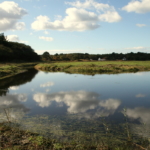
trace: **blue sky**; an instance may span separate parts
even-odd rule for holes
[[[43,52],[47,51],[51,54],[60,53],[79,53],[102,54],[116,52],[116,53],[141,52],[145,52],[150,53],[150,0],[123,0],[119,1],[113,0],[64,0],[18,0],[6,1],[0,0],[0,33],[4,32],[7,36],[8,40],[13,41],[21,42],[31,46],[38,54],[42,54]]]

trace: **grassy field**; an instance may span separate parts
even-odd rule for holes
[[[30,68],[34,68],[34,67],[39,70],[48,71],[59,71],[71,73],[93,74],[112,73],[132,72],[143,71],[150,71],[150,61],[92,61],[88,62],[59,62],[41,63],[38,62],[34,63],[12,63],[0,64],[0,79],[1,79],[15,75],[26,71]]]
[[[43,63],[36,65],[35,68],[39,70],[52,71],[60,71],[74,73],[86,73],[84,74],[93,73],[116,73],[129,72],[146,71],[150,71],[150,61],[91,61],[89,62],[59,62]]]
[[[38,63],[10,63],[2,64],[1,62],[0,67],[0,79],[2,79],[15,75],[26,71],[30,68],[34,68],[34,66]]]

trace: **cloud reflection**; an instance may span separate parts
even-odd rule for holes
[[[9,108],[16,108],[21,109],[25,111],[28,110],[24,105],[19,102],[23,102],[27,101],[27,95],[23,94],[19,94],[11,95],[12,94],[5,96],[1,96],[0,99],[0,110],[6,109]]]
[[[34,94],[33,99],[37,102],[39,106],[43,108],[45,107],[49,107],[54,101],[58,103],[56,104],[61,107],[64,105],[68,106],[67,111],[70,114],[75,114],[79,113],[81,114],[83,113],[88,119],[91,115],[91,112],[88,111],[92,110],[90,111],[94,110],[94,114],[92,114],[93,116],[98,117],[102,115],[109,116],[107,115],[113,114],[116,109],[120,106],[121,102],[121,101],[116,99],[100,100],[99,98],[99,94],[93,92],[79,91],[73,91],[69,92],[60,92],[51,94],[41,93]]]
[[[39,86],[44,88],[45,87],[49,87],[54,85],[54,82],[49,82],[42,84]]]
[[[25,102],[27,99],[27,95],[23,94],[19,94],[11,95],[12,94],[5,96],[1,96],[0,99],[0,120],[7,120],[7,119],[5,111],[8,111],[10,118],[17,119],[19,119],[21,116],[29,111],[30,110],[21,103],[21,102]]]
[[[135,119],[139,119],[141,123],[146,123],[150,124],[150,108],[138,107],[137,107],[133,109],[129,109],[128,107],[127,112],[127,116],[130,118]]]
[[[9,89],[12,90],[18,90],[19,88],[19,86],[10,86]]]
[[[139,98],[143,98],[147,96],[144,94],[137,94],[136,97]]]

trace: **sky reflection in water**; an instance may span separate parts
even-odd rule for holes
[[[111,120],[118,122],[123,115],[122,112],[123,108],[127,108],[127,116],[133,120],[138,120],[142,122],[150,123],[150,79],[149,81],[150,72],[129,73],[121,74],[115,74],[107,75],[107,74],[91,76],[87,75],[73,74],[59,73],[33,72],[30,74],[28,74],[29,80],[19,83],[20,78],[14,78],[18,81],[17,83],[7,82],[0,83],[1,94],[0,101],[0,107],[1,113],[4,108],[14,108],[28,114],[29,116],[45,114],[48,115],[72,115],[72,114],[78,118],[95,119],[101,117],[107,117]],[[6,93],[2,92],[5,88]]]

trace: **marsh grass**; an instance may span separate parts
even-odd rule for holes
[[[35,65],[39,63],[8,63],[6,64],[0,64],[0,79],[3,79],[8,77],[13,76],[17,74],[22,73],[26,71],[31,68],[34,68]]]
[[[147,71],[149,71],[150,69],[150,61],[105,61],[99,62],[95,61],[97,62],[55,62],[40,64],[36,65],[35,68],[39,70],[50,71],[61,71],[71,73],[78,73],[89,74],[93,74],[100,73],[98,74],[105,73],[115,73],[130,72]]]

